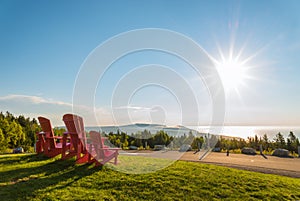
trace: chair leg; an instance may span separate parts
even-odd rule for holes
[[[90,156],[89,155],[91,154],[86,153],[88,154],[83,154],[85,155],[76,160],[77,165],[78,164],[85,163],[89,161]]]
[[[36,151],[38,154],[42,153],[42,146],[40,141],[37,141],[36,144]]]
[[[67,141],[67,135],[64,134],[63,136],[62,149],[62,156],[61,158],[63,161],[66,157]]]
[[[49,145],[47,141],[47,139],[44,144],[44,149],[43,147],[44,151],[44,154],[49,157],[50,157],[49,154]]]
[[[114,164],[117,165],[117,159],[118,155],[117,154],[115,155]]]

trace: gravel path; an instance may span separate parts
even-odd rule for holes
[[[179,159],[181,160],[197,162],[219,165],[229,167],[247,170],[265,173],[271,174],[275,174],[292,177],[300,178],[300,158],[283,158],[272,156],[267,156],[267,160],[260,155],[252,156],[241,154],[231,154],[228,156],[226,156],[226,153],[220,153],[212,152],[207,155],[204,159],[200,160],[199,159],[201,155],[191,152],[187,152]]]

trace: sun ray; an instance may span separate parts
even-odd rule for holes
[[[260,48],[251,55],[246,58],[240,62],[242,63],[240,64],[244,65],[246,64],[260,54],[270,45],[267,44],[265,45],[264,46]]]
[[[231,62],[232,61],[234,52],[235,38],[233,35],[231,38],[231,41],[229,51],[229,61]]]
[[[243,53],[245,48],[246,48],[247,44],[247,42],[245,42],[238,52],[235,58],[235,62],[237,62],[241,59],[240,58]]]
[[[221,61],[219,61],[216,59],[215,59],[217,62],[218,63],[224,62],[226,60],[222,50],[219,44],[216,42],[216,44],[219,54],[221,58]]]

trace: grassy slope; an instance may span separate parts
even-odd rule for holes
[[[145,174],[127,174],[112,170],[109,167],[97,168],[87,165],[74,165],[74,160],[62,161],[55,159],[48,159],[41,156],[31,155],[6,155],[0,157],[0,196],[1,200],[54,200],[62,199],[67,200],[81,200],[85,199],[94,200],[203,200],[223,199],[234,200],[251,200],[260,199],[273,200],[300,200],[300,180],[281,176],[262,174],[205,164],[179,161],[164,169],[153,173]]]

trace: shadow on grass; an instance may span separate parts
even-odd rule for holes
[[[29,197],[35,197],[36,192],[50,187],[57,188],[60,186],[59,183],[63,182],[63,188],[82,178],[90,175],[97,171],[101,170],[101,167],[91,168],[90,164],[79,165],[75,165],[75,159],[70,159],[65,161],[59,160],[48,159],[42,156],[31,155],[32,159],[30,156],[25,156],[21,157],[20,162],[29,161],[34,162],[30,165],[29,163],[28,167],[20,168],[12,169],[14,170],[2,171],[0,173],[0,194],[1,200],[24,200]],[[34,163],[35,162],[40,160],[49,160],[49,162],[46,161],[44,164]],[[7,159],[13,163],[9,163],[14,165],[15,160],[8,158]]]
[[[0,157],[0,165],[10,165],[22,163],[26,163],[39,161],[48,160],[49,158],[41,154],[40,155],[34,154],[25,154],[27,155],[21,154],[17,154],[13,155],[11,154],[9,155]]]

